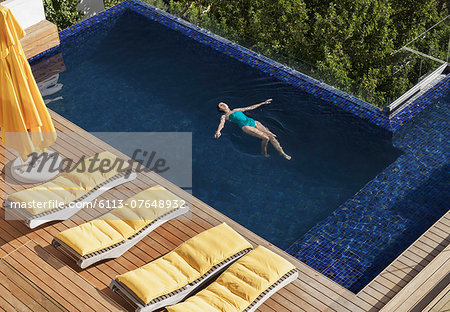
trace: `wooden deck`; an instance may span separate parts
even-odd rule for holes
[[[55,46],[59,45],[60,42],[58,30],[56,25],[46,20],[44,20],[26,29],[25,28],[26,36],[20,40],[25,54],[28,59]]]
[[[396,259],[364,288],[358,293],[358,297],[369,303],[373,306],[369,311],[396,311],[400,308],[393,309],[392,306],[395,302],[403,302],[403,309],[407,306],[408,292],[414,291],[417,297],[421,292],[426,291],[425,295],[430,294],[427,299],[430,301],[438,295],[442,288],[448,285],[450,274],[450,210],[410,246]],[[426,290],[427,279],[433,277],[431,282]],[[447,284],[438,285],[441,280],[447,280]],[[420,302],[415,302],[416,306]]]
[[[449,284],[444,291],[435,298],[424,310],[424,311],[433,312],[450,312],[450,284]]]
[[[51,223],[31,231],[20,221],[5,221],[4,210],[0,209],[0,255],[19,273],[20,277],[12,280],[4,275],[13,274],[3,266],[0,275],[0,311],[58,311],[57,304],[52,305],[46,297],[52,298],[69,311],[130,311],[131,307],[107,287],[110,281],[117,275],[136,268],[168,252],[189,238],[205,230],[222,222],[226,222],[245,237],[254,245],[263,245],[291,261],[300,271],[299,279],[272,296],[258,311],[272,312],[289,311],[339,311],[354,312],[379,310],[434,258],[448,245],[450,228],[450,215],[446,214],[435,226],[426,233],[389,267],[357,295],[352,293],[266,241],[156,174],[139,174],[137,179],[114,189],[100,197],[104,199],[127,198],[140,190],[159,183],[192,204],[192,214],[190,218],[182,218],[168,222],[153,232],[118,259],[104,262],[82,270],[70,259],[49,244],[54,235],[63,230],[83,222],[72,220]],[[53,145],[51,149],[59,151],[63,156],[76,159],[84,155],[88,156],[101,151],[108,150],[125,158],[125,156],[54,112],[51,112],[56,127],[59,132],[72,132],[77,133]],[[35,288],[41,288],[47,295],[32,295],[22,285],[25,279],[31,280]],[[2,183],[3,199],[6,193],[19,189]],[[89,217],[94,217],[88,212],[84,212]]]
[[[367,311],[370,307],[368,303],[358,298],[352,293],[251,232],[156,174],[140,174],[134,181],[118,187],[101,197],[105,199],[126,198],[134,194],[139,190],[158,183],[174,192],[192,205],[192,215],[190,219],[179,219],[168,222],[153,232],[120,258],[102,263],[83,270],[77,267],[75,262],[50,245],[53,236],[58,232],[83,222],[71,220],[53,223],[31,231],[20,221],[5,221],[3,208],[0,217],[0,257],[5,257],[14,267],[68,310],[97,311],[115,311],[130,310],[130,306],[109,290],[108,285],[115,276],[136,268],[166,253],[190,237],[222,222],[226,222],[245,237],[253,244],[265,246],[286,258],[299,268],[300,278],[276,294],[261,307],[258,311],[346,311],[350,312]],[[83,155],[90,155],[107,149],[120,156],[120,153],[52,111],[55,126],[59,132],[79,132],[77,136],[68,138],[63,142],[52,145],[52,149],[60,152],[63,156],[77,158]],[[17,301],[8,295],[4,286],[0,286],[0,306],[7,311],[13,311]],[[35,311],[33,299],[24,292],[18,294],[22,309]],[[17,189],[3,183],[2,190],[10,192]]]
[[[405,312],[413,310],[423,310],[429,303],[434,298],[447,286],[450,284],[449,276],[450,268],[450,246],[448,246],[435,258],[418,274],[379,311],[386,312],[392,311]]]

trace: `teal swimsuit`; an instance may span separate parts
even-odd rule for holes
[[[236,111],[229,115],[229,120],[234,123],[235,123],[241,128],[245,126],[248,126],[255,127],[255,120],[246,116],[243,112],[239,111]]]

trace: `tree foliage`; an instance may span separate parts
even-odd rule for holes
[[[43,2],[44,4],[46,19],[57,25],[60,31],[71,26],[79,21],[84,14],[76,8],[79,2],[78,0],[44,0]]]
[[[426,73],[436,67],[436,63],[409,53],[398,53],[397,50],[443,18],[448,15],[448,3],[444,0],[256,0],[237,0],[233,1],[213,0],[192,0],[164,1],[158,0],[160,7],[207,28],[214,21],[222,31],[227,28],[232,37],[239,37],[241,43],[245,43],[247,37],[253,38],[256,43],[246,45],[257,49],[262,46],[270,46],[271,50],[264,51],[270,58],[274,50],[283,52],[304,61],[304,64],[314,64],[320,73],[306,72],[340,87],[345,91],[353,93],[378,106],[384,106],[410,88]],[[426,39],[416,41],[411,47],[441,59],[446,60],[448,42],[450,35],[450,23],[445,23],[438,30],[428,33]],[[147,0],[152,5],[155,1]]]
[[[436,67],[437,63],[407,52],[398,52],[397,50],[448,15],[448,0],[237,0],[232,1],[216,0],[143,0],[151,4],[252,49],[274,59],[287,63],[312,76],[360,97],[378,106],[384,106],[415,84],[423,75]],[[448,44],[450,36],[450,17],[444,24],[412,43],[410,47],[446,61]],[[106,9],[122,0],[104,0]],[[69,0],[45,0],[46,3],[69,3]]]
[[[103,0],[105,9],[107,9],[123,1],[124,0]]]

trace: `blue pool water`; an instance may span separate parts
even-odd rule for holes
[[[120,132],[187,131],[193,133],[193,179],[192,192],[197,197],[274,244],[285,249],[354,194],[402,154],[392,146],[390,133],[248,66],[135,13],[127,12],[106,32],[101,30],[83,36],[69,44],[62,43],[62,53],[66,70],[60,74],[59,81],[63,86],[60,91],[45,98],[49,100],[62,97],[47,104],[52,109],[88,131],[95,132],[105,131]],[[227,123],[219,141],[213,138],[220,116],[215,108],[219,101],[227,102],[232,108],[254,104],[272,97],[273,103],[248,113],[250,117],[260,121],[274,132],[287,153],[293,156],[292,161],[286,161],[269,145],[270,159],[260,155],[260,141],[246,135],[234,124]]]

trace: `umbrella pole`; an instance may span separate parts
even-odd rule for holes
[[[28,184],[45,182],[54,178],[60,173],[62,159],[58,153],[53,151],[48,150],[42,154],[34,153],[24,162],[20,157],[16,158],[11,165],[11,177],[15,180],[19,182]]]

